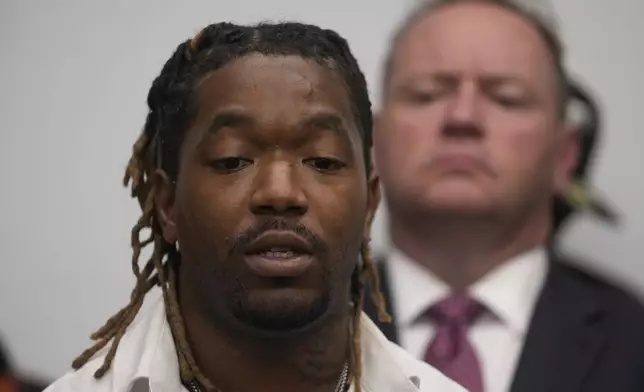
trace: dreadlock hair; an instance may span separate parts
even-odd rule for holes
[[[353,104],[353,112],[360,130],[367,173],[371,173],[372,115],[366,80],[349,48],[347,41],[334,31],[299,23],[259,24],[252,26],[243,26],[230,23],[216,23],[206,27],[193,38],[181,43],[163,67],[160,74],[153,82],[147,98],[149,109],[143,131],[133,146],[133,153],[125,170],[124,186],[130,186],[132,197],[137,198],[143,213],[131,231],[132,269],[137,280],[129,302],[90,337],[97,342],[73,361],[73,368],[79,369],[111,341],[111,345],[100,368],[94,374],[99,379],[108,371],[115,356],[119,342],[141,307],[146,293],[156,285],[161,286],[168,320],[176,347],[181,379],[185,382],[196,381],[209,391],[217,390],[199,369],[187,340],[182,314],[178,304],[176,284],[177,264],[172,256],[178,252],[176,246],[165,241],[155,211],[155,185],[152,180],[155,171],[161,169],[175,182],[179,173],[179,152],[187,129],[196,109],[194,89],[203,77],[234,60],[253,53],[272,56],[293,55],[308,59],[336,72],[342,79]],[[377,275],[366,239],[361,248],[361,259],[353,274],[351,284],[351,298],[353,306],[352,343],[348,349],[351,374],[355,383],[356,391],[360,392],[361,357],[359,322],[364,294],[365,281],[369,278],[373,298],[380,311],[379,317],[384,321],[390,320],[385,308],[384,299],[379,290]],[[141,271],[139,260],[142,249],[152,243],[153,253]],[[145,229],[150,231],[149,237],[142,239],[141,232]]]

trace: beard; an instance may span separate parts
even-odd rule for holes
[[[300,223],[281,219],[269,219],[249,229],[236,238],[228,254],[229,260],[242,260],[245,249],[264,233],[270,230],[290,231],[305,239],[311,246],[318,263],[317,276],[304,287],[297,283],[297,278],[272,278],[270,288],[260,288],[251,283],[252,279],[248,280],[246,274],[242,272],[234,278],[226,281],[225,305],[227,312],[239,322],[254,330],[271,334],[293,332],[305,330],[322,320],[332,307],[338,282],[342,282],[343,269],[342,264],[349,261],[343,248],[331,250],[325,240]]]
[[[271,333],[278,333],[295,332],[307,329],[327,314],[331,306],[332,298],[331,294],[332,289],[325,278],[325,282],[321,290],[302,292],[302,289],[284,289],[268,293],[250,291],[239,281],[226,300],[226,305],[230,314],[238,321],[255,330]]]
[[[268,220],[246,231],[234,239],[229,249],[206,247],[189,258],[195,262],[182,264],[182,275],[190,276],[184,280],[183,290],[193,292],[191,296],[213,322],[227,328],[244,329],[253,334],[269,337],[277,337],[312,330],[345,307],[343,302],[348,302],[351,273],[357,263],[359,250],[354,243],[360,243],[352,236],[338,236],[344,240],[338,245],[331,247],[319,236],[296,222],[281,220]],[[316,260],[315,267],[304,277],[259,278],[243,267],[247,246],[266,231],[275,229],[294,232],[308,241],[311,245],[313,256]],[[183,252],[188,256],[188,248],[184,247]],[[197,245],[193,249],[202,248]]]

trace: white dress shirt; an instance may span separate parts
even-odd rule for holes
[[[489,273],[467,290],[472,298],[478,301],[490,311],[476,321],[469,329],[468,336],[470,341],[477,353],[481,367],[485,392],[508,392],[513,378],[536,302],[545,280],[548,267],[546,250],[542,248],[536,248],[507,261]],[[397,322],[400,344],[416,358],[422,359],[435,331],[435,326],[429,318],[422,316],[430,307],[449,295],[450,291],[449,287],[428,270],[412,260],[401,252],[395,250],[388,259],[387,269],[391,280],[391,299]]]
[[[184,392],[185,388],[181,384],[175,347],[167,320],[163,300],[157,297],[147,309],[138,315],[121,341],[111,368],[99,381],[93,377],[94,372],[103,363],[107,348],[98,354],[80,370],[70,372],[49,386],[44,392]],[[361,323],[362,343],[363,375],[361,384],[363,392],[467,392],[434,368],[414,358],[403,349],[387,340],[367,316],[363,315]],[[352,385],[349,392],[355,391]]]

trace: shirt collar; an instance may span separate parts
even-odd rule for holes
[[[471,295],[486,307],[516,334],[524,335],[527,331],[534,308],[546,278],[548,267],[546,250],[542,247],[538,247],[516,256],[499,266],[473,285],[470,290]]]
[[[393,309],[397,323],[403,326],[407,326],[416,322],[429,308],[448,295],[450,291],[450,287],[430,271],[398,249],[393,249],[385,266],[393,284],[389,300],[393,301]]]
[[[535,305],[547,274],[547,253],[543,247],[537,247],[514,257],[503,263],[469,288],[470,295],[488,308],[502,322],[517,334],[525,334]],[[398,322],[402,325],[410,325],[418,321],[427,310],[450,293],[450,287],[430,271],[419,264],[400,251],[395,249],[391,254],[387,267],[395,288],[391,299],[394,303],[394,308]]]

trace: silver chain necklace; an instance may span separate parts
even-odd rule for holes
[[[341,374],[335,389],[334,392],[345,392],[347,388],[349,379],[349,368],[347,363],[345,363]],[[202,389],[195,380],[185,383],[185,385],[189,392],[203,392]]]

